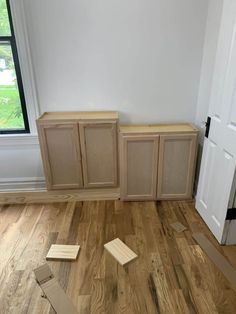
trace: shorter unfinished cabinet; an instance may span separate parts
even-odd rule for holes
[[[176,125],[133,125],[120,127],[120,165],[121,197],[122,200],[145,200],[168,199],[188,199],[192,198],[193,181],[195,166],[197,139],[197,129],[188,124],[178,124]]]
[[[159,199],[186,199],[191,198],[192,194],[196,152],[197,136],[196,134],[175,134],[171,135],[161,135],[160,138],[159,163],[158,168],[158,174],[157,197]]]
[[[53,112],[49,113],[44,113],[37,121],[37,125],[47,187],[49,190],[56,189],[76,189],[104,187],[113,187],[117,186],[117,124],[118,116],[117,112]]]
[[[159,137],[156,135],[126,135],[128,136],[122,134],[120,140],[120,151],[121,189],[121,198],[124,200],[150,200],[155,199],[156,194],[157,166],[158,143]]]

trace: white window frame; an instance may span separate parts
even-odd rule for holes
[[[0,144],[12,143],[12,144],[16,143],[19,138],[21,143],[25,141],[26,144],[29,141],[31,144],[33,139],[38,143],[37,135],[37,131],[36,124],[35,120],[39,117],[39,107],[38,102],[37,91],[35,83],[35,78],[33,65],[31,55],[30,47],[28,38],[28,34],[23,0],[10,0],[10,4],[12,17],[12,21],[14,29],[18,54],[19,61],[20,65],[25,97],[29,124],[30,130],[30,134],[0,134]]]

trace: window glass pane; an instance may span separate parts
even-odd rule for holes
[[[0,130],[20,129],[24,129],[24,122],[22,113],[21,104],[17,82],[15,68],[10,45],[5,43],[0,43]]]
[[[9,21],[7,8],[6,4],[6,0],[0,0],[0,36],[10,36],[11,34]]]

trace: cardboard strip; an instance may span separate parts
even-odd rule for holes
[[[51,305],[56,312],[58,314],[78,314],[77,310],[75,308],[68,298],[64,291],[60,286],[58,282],[54,277],[54,276],[51,271],[51,270],[47,264],[45,264],[34,270],[35,275],[38,283],[49,301]]]
[[[78,245],[66,245],[52,244],[47,254],[46,259],[47,260],[51,259],[56,260],[76,260],[79,252],[80,246]]]
[[[224,275],[230,283],[235,290],[236,287],[236,270],[227,260],[213,245],[206,237],[204,234],[200,233],[196,233],[192,235],[192,236],[204,251],[212,261],[219,269]]]
[[[123,266],[125,265],[134,259],[137,258],[137,254],[136,254],[125,244],[118,238],[116,239],[111,241],[104,245],[104,246],[115,259]]]
[[[179,222],[178,221],[176,222],[170,224],[170,225],[175,231],[179,233],[185,230],[187,230],[187,228]]]

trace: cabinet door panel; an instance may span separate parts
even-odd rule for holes
[[[51,125],[40,126],[41,149],[43,157],[47,185],[48,189],[62,189],[79,188],[83,186],[80,152],[78,128],[78,124],[51,124]]]
[[[160,138],[159,166],[158,167],[158,180],[157,199],[184,199],[192,197],[193,179],[194,171],[195,167],[196,145],[197,135],[190,134],[182,135],[173,135],[161,135]]]
[[[84,181],[85,187],[110,187],[117,186],[117,125],[115,122],[107,123],[88,123],[80,123],[81,145],[83,165]]]
[[[121,136],[121,158],[120,162],[121,174],[121,198],[124,200],[139,200],[156,199],[157,166],[158,150],[158,136],[142,136],[135,135],[131,136]]]

